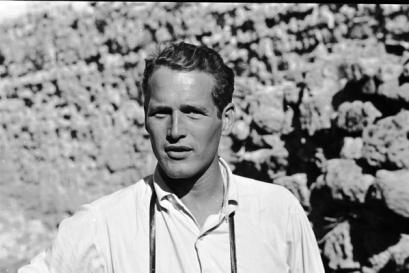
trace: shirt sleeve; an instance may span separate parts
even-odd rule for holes
[[[287,230],[288,258],[288,263],[291,273],[325,273],[316,239],[309,221],[303,209],[297,199],[290,208]]]
[[[47,249],[39,254],[31,260],[30,264],[24,266],[18,270],[18,273],[97,273],[103,273],[107,272],[105,264],[95,241],[98,227],[97,220],[95,216],[90,209],[84,206],[81,210],[72,216],[62,221],[59,227],[57,235],[51,246]]]

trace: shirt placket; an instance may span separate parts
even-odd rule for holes
[[[215,229],[223,228],[224,233],[223,240],[229,240],[227,215],[223,214],[231,210],[222,208],[222,211],[217,214],[210,215],[206,220],[204,224],[202,229],[200,229],[196,220],[193,215],[182,202],[172,195],[169,198],[169,200],[175,209],[180,213],[184,214],[189,220],[193,229],[197,232],[197,238],[194,245],[201,273],[212,273],[216,272],[216,267],[215,262],[210,252],[215,250],[208,238]]]

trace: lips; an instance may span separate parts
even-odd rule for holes
[[[165,151],[168,156],[172,159],[174,159],[178,160],[186,158],[192,150],[193,149],[187,146],[177,145],[173,145],[171,146],[165,146]]]

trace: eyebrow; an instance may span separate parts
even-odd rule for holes
[[[208,113],[209,111],[208,109],[202,106],[195,105],[183,104],[179,107],[183,110],[196,110],[204,113]]]
[[[151,110],[159,111],[172,109],[170,107],[163,105],[150,105],[148,108],[148,110],[153,111]]]
[[[195,110],[200,111],[204,113],[208,113],[210,111],[205,107],[201,106],[192,104],[184,104],[180,105],[180,107],[181,110]],[[149,107],[149,111],[167,111],[171,110],[171,107],[164,105],[151,105],[153,106]]]

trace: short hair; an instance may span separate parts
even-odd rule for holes
[[[215,81],[215,85],[212,91],[212,98],[218,110],[218,117],[220,118],[224,108],[232,101],[232,99],[234,88],[234,75],[233,70],[224,63],[222,57],[215,51],[203,45],[199,46],[182,42],[177,43],[172,43],[152,54],[149,58],[145,59],[145,68],[142,83],[142,87],[144,98],[144,109],[146,110],[150,97],[149,90],[149,80],[154,72],[161,67],[167,67],[173,70],[180,71],[199,71],[207,73],[214,77]]]

